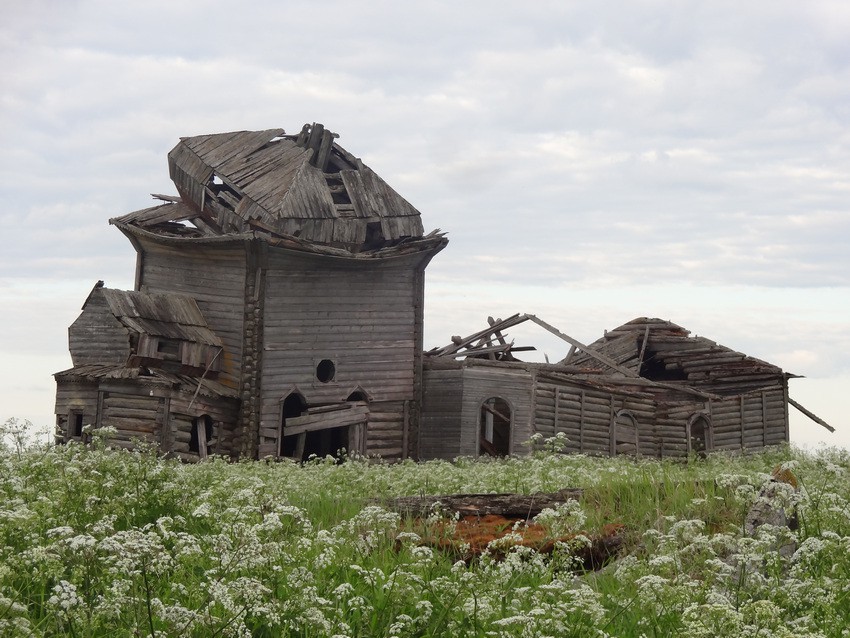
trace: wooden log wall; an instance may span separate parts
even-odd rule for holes
[[[685,425],[689,416],[705,407],[702,402],[688,402],[676,404],[676,410],[670,412],[667,404],[646,393],[614,393],[577,384],[538,382],[535,389],[535,431],[549,438],[561,432],[568,436],[566,451],[609,456],[611,447],[611,423],[618,413],[625,411],[637,421],[639,454],[646,457],[686,456],[687,448]],[[623,416],[617,423],[630,431],[633,426],[628,416]]]
[[[611,394],[578,386],[560,385],[549,383],[538,383],[535,389],[535,431],[548,438],[562,432],[567,436],[568,442],[565,451],[608,456],[610,448],[610,423],[616,408]]]
[[[234,444],[241,455],[247,458],[261,458],[273,453],[278,448],[277,433],[272,436],[262,436],[260,429],[262,385],[262,368],[264,317],[264,301],[266,278],[266,243],[254,240],[251,250],[247,253],[244,287],[244,318],[243,328],[241,385],[239,391],[242,409],[239,416],[237,430],[237,439]]]
[[[439,370],[425,368],[423,376],[423,394],[419,441],[419,458],[423,460],[436,458],[451,459],[461,455],[461,406],[463,394],[463,383],[464,373],[463,369]]]
[[[400,458],[405,455],[403,447],[404,440],[405,418],[404,402],[394,401],[376,402],[369,405],[369,415],[365,443],[365,451],[367,455],[395,459]]]
[[[661,458],[685,458],[689,454],[687,436],[687,422],[697,413],[708,413],[709,407],[708,401],[694,400],[690,401],[664,402],[659,407],[656,421],[656,425],[660,438],[660,449],[659,453]]]
[[[416,351],[422,349],[416,326],[422,321],[421,307],[416,304],[416,267],[421,255],[378,262],[341,261],[269,248],[263,313],[262,396],[260,432],[261,443],[279,430],[281,400],[295,387],[305,396],[308,406],[345,401],[350,394],[360,389],[368,394],[371,408],[376,404],[386,404],[386,423],[398,431],[397,441],[380,449],[399,450],[404,420],[404,402],[415,400]],[[324,383],[317,378],[317,365],[323,359],[332,360],[335,370],[333,379]],[[376,414],[370,417],[369,437],[373,431]],[[376,433],[388,428],[381,426]]]
[[[66,442],[70,439],[69,434],[69,416],[72,412],[81,414],[83,425],[89,424],[94,425],[97,421],[98,395],[97,384],[92,382],[57,380],[57,390],[55,406],[56,423],[55,438],[56,442]]]
[[[144,386],[130,387],[120,391],[111,390],[102,392],[100,400],[100,416],[98,427],[114,427],[116,432],[110,438],[110,444],[125,447],[132,447],[135,440],[158,445],[160,444],[163,425],[167,419],[167,410],[166,401],[158,396],[150,396]]]
[[[507,401],[511,408],[510,454],[525,454],[529,449],[522,444],[530,439],[533,429],[533,378],[525,369],[501,369],[469,366],[464,369],[464,373],[460,428],[461,432],[460,451],[462,455],[478,455],[480,428],[480,415],[482,403],[493,396]]]
[[[236,426],[239,408],[237,401],[230,399],[216,399],[199,395],[193,399],[192,395],[180,393],[169,397],[169,420],[161,439],[161,448],[176,455],[185,460],[192,461],[199,460],[197,452],[190,451],[190,443],[193,420],[203,415],[208,415],[213,420],[213,440],[209,446],[209,454],[224,455],[235,459],[239,450],[236,444]]]
[[[69,348],[74,366],[90,364],[124,364],[130,353],[130,339],[129,332],[110,311],[106,300],[101,290],[96,288],[92,293],[80,315],[69,328]]]
[[[780,444],[788,440],[787,409],[784,388],[762,390],[740,396],[711,401],[711,416],[715,449],[735,450],[740,449],[757,449],[767,446]]]
[[[245,248],[240,244],[204,246],[187,241],[177,246],[156,242],[144,237],[140,242],[144,251],[139,255],[140,263],[138,285],[150,292],[171,292],[193,296],[210,327],[222,340],[224,349],[221,355],[221,371],[217,381],[235,389],[239,388],[244,328],[244,305],[246,266]]]

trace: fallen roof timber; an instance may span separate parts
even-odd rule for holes
[[[556,336],[562,339],[576,348],[584,352],[591,357],[629,377],[635,377],[639,376],[637,372],[624,367],[620,365],[615,361],[607,356],[592,349],[571,337],[560,331],[558,329],[533,315],[522,315],[526,318],[539,325]]]
[[[836,429],[797,402],[789,397],[788,400],[789,404],[793,406],[806,416],[829,431],[833,433]]]

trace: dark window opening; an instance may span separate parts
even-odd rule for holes
[[[482,403],[480,412],[479,443],[479,453],[497,457],[509,455],[510,451],[510,437],[512,422],[511,408],[507,401],[498,397],[490,397]]]
[[[335,365],[333,361],[329,359],[322,359],[316,367],[316,378],[323,383],[327,383],[335,379]]]
[[[83,434],[84,420],[84,414],[77,412],[71,413],[70,425],[71,423],[71,436],[81,438]]]
[[[385,238],[383,234],[382,227],[380,222],[370,222],[366,224],[366,235],[364,243],[367,247],[379,247],[383,245],[385,241]]]
[[[660,381],[687,380],[687,374],[679,366],[668,367],[665,361],[655,351],[647,350],[640,368],[640,376],[651,380]]]
[[[237,204],[241,201],[242,195],[237,191],[226,183],[216,174],[212,174],[206,185],[208,192],[214,196],[217,202],[231,210],[234,210]]]
[[[306,401],[303,396],[298,393],[292,393],[287,396],[284,401],[282,407],[282,434],[280,438],[279,453],[280,456],[289,457],[295,456],[297,449],[299,436],[286,436],[286,419],[300,416],[306,410],[307,406]]]
[[[347,401],[368,402],[368,398],[365,393],[366,392],[360,391],[355,391],[348,396],[346,400]]]
[[[157,353],[161,354],[166,359],[176,359],[179,357],[180,343],[179,341],[172,339],[159,338],[157,345]]]
[[[201,458],[206,458],[208,455],[213,443],[214,430],[212,418],[208,415],[204,415],[193,419],[189,445],[190,452],[197,454]]]
[[[351,200],[344,183],[341,177],[326,175],[326,182],[330,192],[334,204],[352,204]]]
[[[341,170],[357,170],[357,167],[345,159],[337,149],[338,148],[333,147],[328,160],[328,164],[325,170],[329,173],[335,173]]]

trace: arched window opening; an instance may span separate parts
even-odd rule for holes
[[[512,412],[509,402],[499,397],[492,397],[485,400],[481,405],[479,431],[479,453],[497,457],[509,455],[510,451],[510,437],[512,426]]]
[[[689,420],[687,426],[687,435],[688,453],[703,457],[713,449],[713,440],[711,422],[708,416],[704,414],[699,413],[692,416]]]
[[[638,423],[634,416],[628,410],[619,410],[611,421],[610,432],[610,456],[625,454],[636,456],[639,454],[639,446]]]
[[[202,459],[207,457],[214,444],[214,428],[212,418],[208,415],[203,415],[193,419],[190,435],[189,451],[196,454]]]
[[[279,438],[279,455],[286,457],[295,457],[300,460],[303,453],[303,437],[299,435],[287,436],[286,431],[286,423],[287,419],[298,417],[307,409],[307,404],[305,399],[299,392],[293,392],[288,395],[282,403],[281,416],[281,435]],[[301,445],[302,449],[299,454],[299,439],[301,439]]]

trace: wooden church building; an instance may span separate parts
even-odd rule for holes
[[[345,448],[351,452],[397,458],[411,455],[418,434],[422,373],[424,272],[428,263],[448,242],[438,231],[425,235],[419,212],[357,158],[335,143],[335,135],[317,123],[289,136],[282,129],[247,131],[183,138],[168,155],[169,171],[180,196],[159,196],[160,205],[109,220],[129,238],[138,255],[134,291],[116,291],[96,284],[68,333],[73,368],[56,374],[58,438],[85,438],[84,426],[114,428],[113,443],[129,446],[138,438],[191,461],[212,453],[235,457],[324,455]]]
[[[697,338],[667,321],[637,319],[587,347],[531,315],[518,315],[441,349],[423,353],[424,269],[448,241],[438,230],[425,235],[419,212],[362,162],[335,142],[336,135],[316,123],[291,136],[279,129],[183,137],[167,157],[177,196],[156,195],[159,205],[109,220],[130,240],[137,253],[134,291],[115,290],[96,283],[68,334],[73,367],[57,374],[56,441],[86,440],[89,428],[108,428],[111,444],[132,447],[140,440],[190,462],[214,453],[232,458],[290,457],[298,460],[339,451],[390,458],[451,458],[458,455],[517,454],[528,450],[520,445],[534,434],[566,436],[569,451],[604,454],[684,455],[696,451],[758,447],[788,441],[787,375],[778,368]],[[529,318],[571,343],[570,355],[556,365],[518,362],[503,331]]]

